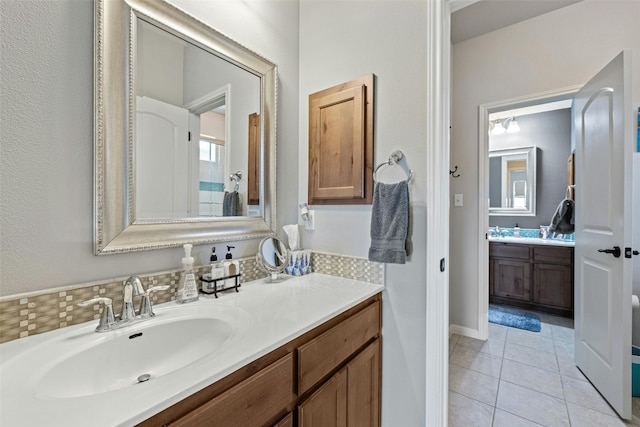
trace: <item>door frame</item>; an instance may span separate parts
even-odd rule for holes
[[[489,177],[488,169],[489,165],[489,115],[496,112],[571,98],[583,85],[575,85],[568,87],[541,92],[489,103],[481,104],[479,108],[479,126],[478,143],[479,147],[478,168],[478,230],[478,277],[479,282],[477,299],[478,303],[478,329],[476,338],[483,340],[488,339],[489,272],[489,249],[488,240],[485,234],[489,228],[489,203],[488,199]]]

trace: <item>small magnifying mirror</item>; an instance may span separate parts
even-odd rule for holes
[[[275,237],[267,237],[261,241],[258,252],[256,255],[257,264],[263,271],[267,272],[270,276],[268,280],[272,283],[278,282],[288,278],[279,275],[285,270],[288,260],[289,251],[283,242],[279,239]]]

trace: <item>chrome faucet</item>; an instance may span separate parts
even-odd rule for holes
[[[120,322],[130,322],[136,319],[136,315],[133,300],[133,296],[139,296],[145,293],[141,279],[137,276],[131,276],[124,283],[122,311],[120,317]]]
[[[158,286],[153,286],[145,291],[141,279],[137,276],[131,276],[124,282],[122,311],[118,319],[113,314],[112,298],[99,297],[78,303],[78,306],[85,307],[100,303],[104,304],[103,312],[98,326],[95,332],[105,332],[118,329],[138,321],[146,320],[155,316],[153,310],[150,296],[151,292],[169,289],[170,285]],[[133,300],[133,296],[142,296],[141,307],[138,317],[136,314]]]

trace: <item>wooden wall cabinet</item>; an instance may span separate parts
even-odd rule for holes
[[[489,271],[490,291],[489,300],[493,303],[503,303],[530,309],[534,309],[560,315],[573,316],[574,287],[573,268],[574,261],[573,256],[575,250],[571,247],[528,245],[491,242],[490,247]]]
[[[248,187],[247,194],[247,201],[248,205],[258,205],[260,202],[259,196],[260,188],[260,115],[257,113],[251,113],[248,118],[248,170],[247,183]]]
[[[369,75],[309,95],[309,176],[308,201],[309,205],[326,204],[371,204],[373,195],[373,153],[374,75]]]
[[[361,427],[380,427],[381,339],[381,297],[379,294],[330,320],[204,389],[143,422],[138,426],[203,426],[250,427],[272,426],[277,427],[324,427],[328,426]]]

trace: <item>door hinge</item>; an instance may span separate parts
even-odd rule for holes
[[[188,135],[188,141],[191,141],[191,133],[189,130]]]
[[[442,258],[440,261],[440,271],[443,272],[445,271],[445,258]]]

